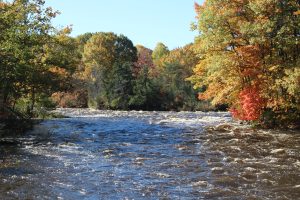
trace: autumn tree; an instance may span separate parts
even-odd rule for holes
[[[0,21],[1,31],[0,44],[1,48],[0,52],[1,62],[0,78],[1,102],[7,106],[13,106],[19,98],[29,96],[31,104],[27,106],[31,112],[34,106],[37,90],[39,88],[48,86],[47,77],[49,66],[43,63],[44,45],[52,41],[51,36],[54,30],[51,24],[51,19],[56,16],[57,12],[55,12],[50,8],[44,8],[44,2],[36,0],[15,0],[12,2],[0,3]]]
[[[152,58],[152,50],[145,47],[141,45],[137,45],[137,54],[138,60],[134,63],[133,80],[133,95],[131,96],[129,104],[131,109],[153,110],[157,110],[161,109],[161,105],[159,99],[159,88],[153,84],[153,77],[151,76],[151,72],[154,68],[154,64]]]
[[[299,119],[299,86],[299,62],[299,18],[297,13],[299,9],[299,1],[281,1],[277,0],[269,1],[245,0],[241,1],[217,0],[208,0],[201,6],[196,4],[195,8],[197,13],[198,23],[194,25],[200,34],[196,39],[197,54],[201,57],[201,60],[194,70],[195,75],[190,78],[195,85],[196,88],[205,87],[205,91],[198,96],[202,99],[212,99],[213,104],[224,103],[229,104],[234,114],[237,118],[248,120],[258,120],[264,118],[266,113],[272,113],[273,118],[277,120],[280,118],[287,118],[286,112],[293,116],[292,119]]]
[[[79,48],[81,44],[74,38],[73,38],[68,35],[71,30],[67,27],[59,32],[53,39],[54,42],[45,46],[46,53],[44,57],[44,62],[50,66],[49,70],[51,73],[51,77],[50,79],[52,83],[50,87],[48,87],[49,93],[53,97],[51,98],[58,106],[67,107],[87,107],[87,95],[86,86],[85,82],[82,77],[82,56]]]
[[[150,69],[155,67],[154,66],[154,65],[152,57],[152,50],[141,45],[138,45],[136,46],[137,50],[137,60],[135,64],[134,65],[134,75],[136,76],[146,67]]]
[[[70,89],[72,77],[80,60],[80,57],[77,49],[78,45],[74,38],[67,36],[72,31],[69,27],[59,30],[55,29],[50,22],[58,13],[51,8],[44,8],[44,1],[36,0],[13,0],[15,1],[0,2],[0,26],[1,31],[0,38],[0,68],[0,87],[1,107],[10,107],[19,111],[26,112],[32,116],[37,116],[40,108],[43,107],[53,105],[49,97],[53,92]]]

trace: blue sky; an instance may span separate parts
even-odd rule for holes
[[[118,34],[123,34],[133,41],[134,44],[141,44],[152,49],[156,46],[157,42],[162,42],[171,49],[182,46],[194,41],[194,37],[198,33],[190,31],[190,25],[195,19],[194,4],[195,0],[83,0],[46,0],[46,4],[61,12],[61,13],[53,22],[56,27],[60,27],[73,24],[73,29],[72,36],[76,36],[88,32],[114,32]],[[202,0],[196,1],[201,4]]]

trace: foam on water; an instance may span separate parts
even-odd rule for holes
[[[241,125],[233,120],[228,112],[157,112],[135,111],[102,111],[90,109],[59,109],[55,111],[71,118],[47,120],[36,126],[34,130],[21,137],[10,137],[2,138],[0,142],[0,199],[265,199],[296,199],[299,195],[300,175],[300,138],[299,133],[287,131],[261,130],[256,130],[246,125]]]

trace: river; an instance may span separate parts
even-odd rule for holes
[[[33,130],[28,132],[21,136],[7,136],[0,139],[0,199],[65,199],[69,200],[84,199],[213,199],[251,199],[300,199],[300,135],[298,131],[264,130],[255,129],[232,120],[229,113],[223,112],[183,112],[99,111],[87,109],[61,109],[57,111],[71,118],[46,120],[35,126]]]

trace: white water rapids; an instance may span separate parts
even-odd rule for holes
[[[234,121],[228,112],[156,112],[134,111],[103,111],[88,109],[59,109],[55,111],[70,118],[46,120],[24,135],[15,137],[8,136],[0,139],[0,199],[273,199],[297,199],[300,195],[300,134],[296,131],[270,130],[258,130]]]

